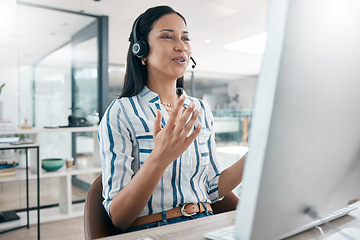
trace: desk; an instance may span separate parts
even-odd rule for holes
[[[235,210],[230,212],[224,213],[199,219],[179,223],[141,231],[135,232],[104,238],[107,240],[114,240],[118,239],[125,240],[131,240],[148,237],[154,240],[170,239],[172,240],[189,239],[193,240],[204,239],[204,234],[210,231],[229,226],[234,224],[235,218]],[[337,228],[360,228],[360,203],[358,202],[355,204],[358,208],[350,213],[350,214],[335,220],[330,223]],[[289,240],[319,239],[323,239],[318,229],[314,228],[286,239]],[[329,236],[337,231],[322,224],[322,228],[327,236]]]

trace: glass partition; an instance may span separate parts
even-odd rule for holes
[[[118,98],[121,93],[123,87],[125,70],[125,66],[123,65],[118,65],[110,64],[109,67],[108,71],[109,73],[109,102],[110,102],[116,98]]]
[[[31,5],[15,0],[0,0],[0,86],[5,83],[0,94],[0,129],[2,137],[9,137],[18,136],[19,127],[36,128],[23,136],[35,138],[40,146],[40,161],[45,158],[59,158],[78,157],[89,162],[84,169],[82,178],[72,178],[73,184],[70,194],[75,195],[73,200],[81,202],[85,197],[87,188],[94,179],[94,174],[99,175],[100,168],[91,168],[93,163],[92,159],[87,160],[94,151],[93,133],[97,128],[92,128],[90,133],[71,133],[67,131],[54,131],[42,132],[42,128],[49,128],[68,127],[69,123],[68,117],[72,115],[85,118],[96,115],[101,109],[101,99],[104,92],[108,98],[106,91],[100,91],[108,81],[107,76],[100,68],[107,68],[107,16],[97,16]],[[24,196],[23,190],[25,182],[21,180],[22,174],[26,165],[24,150],[16,151],[0,152],[0,159],[15,158],[19,163],[16,172],[20,180],[10,184],[6,181],[0,182],[1,196],[11,190],[20,193],[14,198],[4,204],[3,209],[24,209]],[[42,189],[51,189],[60,185],[62,190],[64,185],[59,184],[62,178],[45,178],[41,179],[41,205],[47,207],[58,204],[62,196],[56,193],[50,196]],[[30,195],[30,207],[36,206],[36,195]],[[30,191],[36,190],[36,181],[29,180]],[[34,164],[34,156],[30,153],[29,157],[30,169]]]
[[[82,81],[84,74],[92,76],[94,71],[97,72],[97,57],[98,47],[96,38],[97,34],[96,24],[92,31],[93,38],[85,42],[78,42],[79,35],[84,34],[82,30],[96,21],[95,17],[85,16],[64,12],[24,5],[19,5],[19,31],[21,35],[19,49],[20,53],[19,58],[20,63],[19,92],[19,109],[22,114],[19,123],[23,123],[26,117],[29,124],[38,127],[51,127],[64,126],[68,125],[68,116],[72,114],[72,103],[78,106],[86,104],[88,108],[97,109],[97,91],[84,93],[84,88],[76,89],[78,81]],[[85,58],[92,67],[86,71],[83,71],[84,61],[81,60]],[[83,104],[86,94],[96,99]],[[86,84],[92,86],[97,85],[97,74],[92,80],[93,84]],[[80,70],[84,72],[75,72]]]
[[[33,115],[34,126],[39,127],[54,127],[63,125],[67,125],[67,116],[71,113],[70,109],[71,105],[71,51],[70,44],[67,44],[51,53],[32,66],[33,70],[32,78],[33,84],[27,87],[32,87],[27,90],[23,84],[20,85],[21,92],[27,91],[32,93],[33,104],[24,109],[27,110],[33,108],[34,116]],[[27,101],[20,96],[21,102],[20,108],[23,108]],[[25,83],[27,79],[20,78],[20,81]]]
[[[96,114],[98,110],[98,55],[97,22],[93,21],[79,32],[73,36],[71,40],[72,52],[72,70],[71,74],[72,78],[72,102],[71,106],[73,115],[77,117],[85,117]]]
[[[19,4],[19,30],[20,34],[19,57],[20,64],[19,87],[19,100],[20,124],[24,125],[25,121],[31,126],[38,128],[46,127],[51,128],[69,126],[68,116],[72,115],[85,118],[89,115],[97,112],[99,98],[97,89],[98,77],[97,71],[98,65],[98,54],[99,48],[97,42],[97,19],[94,17],[78,15],[70,13]],[[42,158],[68,158],[77,154],[74,141],[84,143],[89,141],[75,141],[70,133],[55,133],[42,136]],[[92,152],[94,146],[90,143],[89,147],[79,146],[85,153]],[[92,134],[87,137],[92,138]]]
[[[214,118],[214,126],[217,155],[223,167],[226,168],[242,157],[248,150],[248,136],[250,131],[252,114],[253,101],[256,87],[257,77],[226,74],[202,72],[193,71],[186,74],[185,79],[185,89],[188,94],[202,99],[211,107]],[[238,195],[240,190],[240,186],[235,191]]]

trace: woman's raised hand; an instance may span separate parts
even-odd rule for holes
[[[200,123],[193,132],[189,135],[190,132],[194,125],[199,113],[198,109],[194,110],[195,105],[192,103],[189,104],[188,108],[183,111],[183,106],[185,99],[184,95],[181,95],[175,105],[173,110],[170,115],[166,125],[162,130],[161,125],[162,114],[158,109],[154,124],[154,130],[153,134],[154,144],[154,148],[151,154],[156,154],[156,158],[166,167],[183,153],[195,139],[199,135],[201,128]],[[182,113],[179,119],[178,118],[181,111]],[[192,117],[189,119],[190,115]]]

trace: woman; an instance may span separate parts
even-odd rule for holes
[[[240,183],[242,174],[244,159],[241,159],[229,168],[221,172],[221,167],[215,155],[215,146],[212,115],[209,106],[199,99],[187,96],[185,92],[176,91],[176,83],[181,81],[189,62],[191,55],[190,41],[185,18],[168,6],[160,6],[149,9],[135,20],[130,38],[130,45],[128,53],[124,87],[120,98],[113,101],[106,111],[100,125],[99,134],[100,153],[103,166],[103,188],[104,206],[116,227],[126,231],[131,231],[212,215],[210,203],[218,201]]]

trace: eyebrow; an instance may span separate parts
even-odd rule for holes
[[[166,31],[170,32],[174,32],[174,30],[170,29],[163,29],[158,32],[161,32]],[[182,32],[187,34],[190,32],[186,31],[184,31]]]

